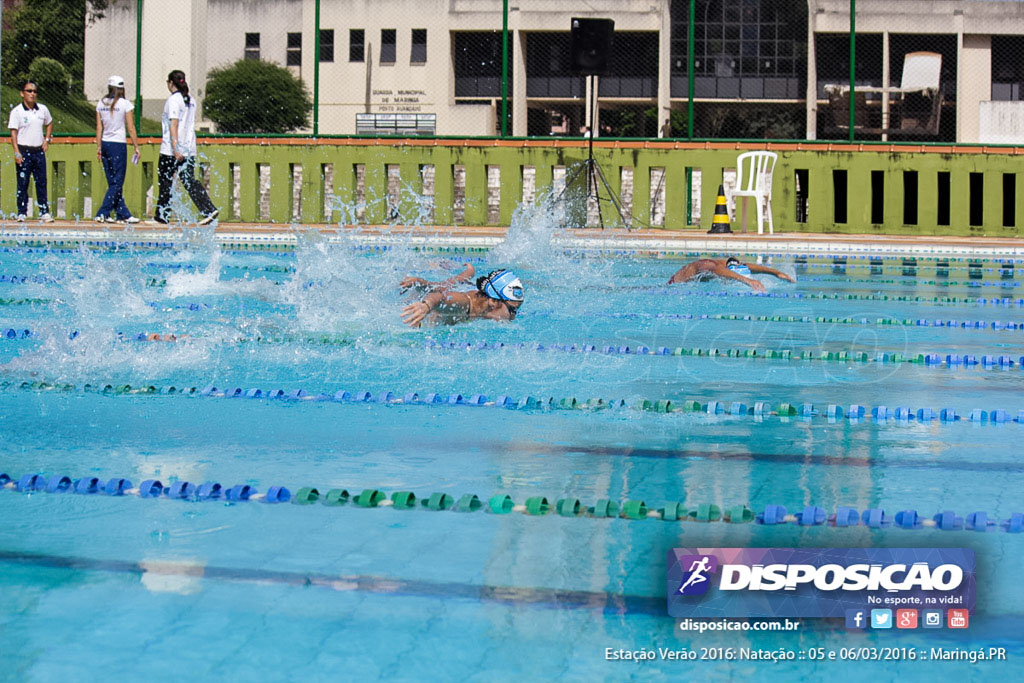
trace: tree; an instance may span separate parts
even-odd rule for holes
[[[206,85],[206,95],[203,104],[203,114],[217,125],[219,131],[227,133],[284,133],[308,126],[312,105],[309,94],[301,80],[297,79],[286,69],[268,61],[243,59],[230,66],[211,71]]]
[[[76,90],[81,91],[84,74],[84,37],[86,23],[102,18],[113,0],[31,0],[5,15],[5,23],[9,22],[9,34],[3,37],[3,79],[6,84],[14,86],[29,76],[29,68],[38,57],[46,57],[60,62],[70,74]]]

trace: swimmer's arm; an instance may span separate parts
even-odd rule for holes
[[[681,268],[669,279],[668,284],[670,284],[689,281],[693,276],[694,264],[690,263]]]
[[[403,322],[412,327],[418,327],[429,313],[433,310],[441,308],[461,308],[465,310],[469,310],[470,298],[467,293],[455,292],[432,291],[422,300],[408,305],[403,308],[402,315]]]
[[[400,284],[400,288],[403,292],[411,288],[421,291],[428,289],[445,290],[459,283],[471,281],[475,274],[475,267],[471,264],[465,264],[464,270],[457,274],[443,281],[435,282],[429,281],[422,278],[410,276],[403,279]]]
[[[719,277],[737,280],[747,285],[757,292],[764,292],[765,288],[762,283],[754,279],[746,277],[729,269],[723,264],[716,264],[713,272]]]
[[[747,264],[751,272],[754,273],[768,274],[790,282],[796,282],[795,278],[787,274],[773,268],[755,264]]]

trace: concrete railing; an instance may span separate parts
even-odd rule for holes
[[[632,225],[679,229],[709,227],[719,183],[728,184],[738,154],[751,149],[772,149],[780,154],[773,181],[774,222],[778,232],[822,232],[895,234],[1017,236],[1024,221],[1024,193],[1020,162],[1024,147],[921,146],[908,144],[615,142],[595,141],[594,154],[612,191],[624,200]],[[222,210],[221,221],[383,224],[389,222],[443,225],[508,225],[519,202],[561,182],[588,156],[585,143],[578,140],[394,140],[281,138],[265,139],[201,138],[200,158],[212,199]],[[57,138],[48,153],[51,206],[67,219],[91,218],[107,188],[92,139]],[[126,201],[135,215],[151,213],[159,140],[147,138],[140,165],[129,167],[125,188]],[[9,215],[15,211],[16,168],[10,152],[0,152],[0,210]],[[612,203],[600,202],[606,226],[622,224]],[[687,224],[688,168],[693,182],[691,224]],[[751,206],[748,230],[756,230]]]

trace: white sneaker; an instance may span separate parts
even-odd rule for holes
[[[16,221],[21,222],[26,222],[27,218],[25,214],[18,214],[16,218]]]
[[[47,212],[41,215],[40,218],[41,222],[46,223],[50,223],[55,222],[51,214]]]
[[[219,209],[216,209],[201,219],[198,224],[204,226],[210,224],[219,214]]]
[[[129,216],[128,218],[118,221],[119,222],[125,224],[136,224],[140,223],[140,219],[133,216]]]
[[[100,215],[98,215],[94,218],[94,222],[98,223],[102,223],[107,222],[108,218]]]

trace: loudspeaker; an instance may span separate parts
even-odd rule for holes
[[[572,68],[574,73],[585,75],[603,75],[607,72],[610,52],[612,48],[614,32],[614,21],[610,19],[571,18],[571,40]]]

